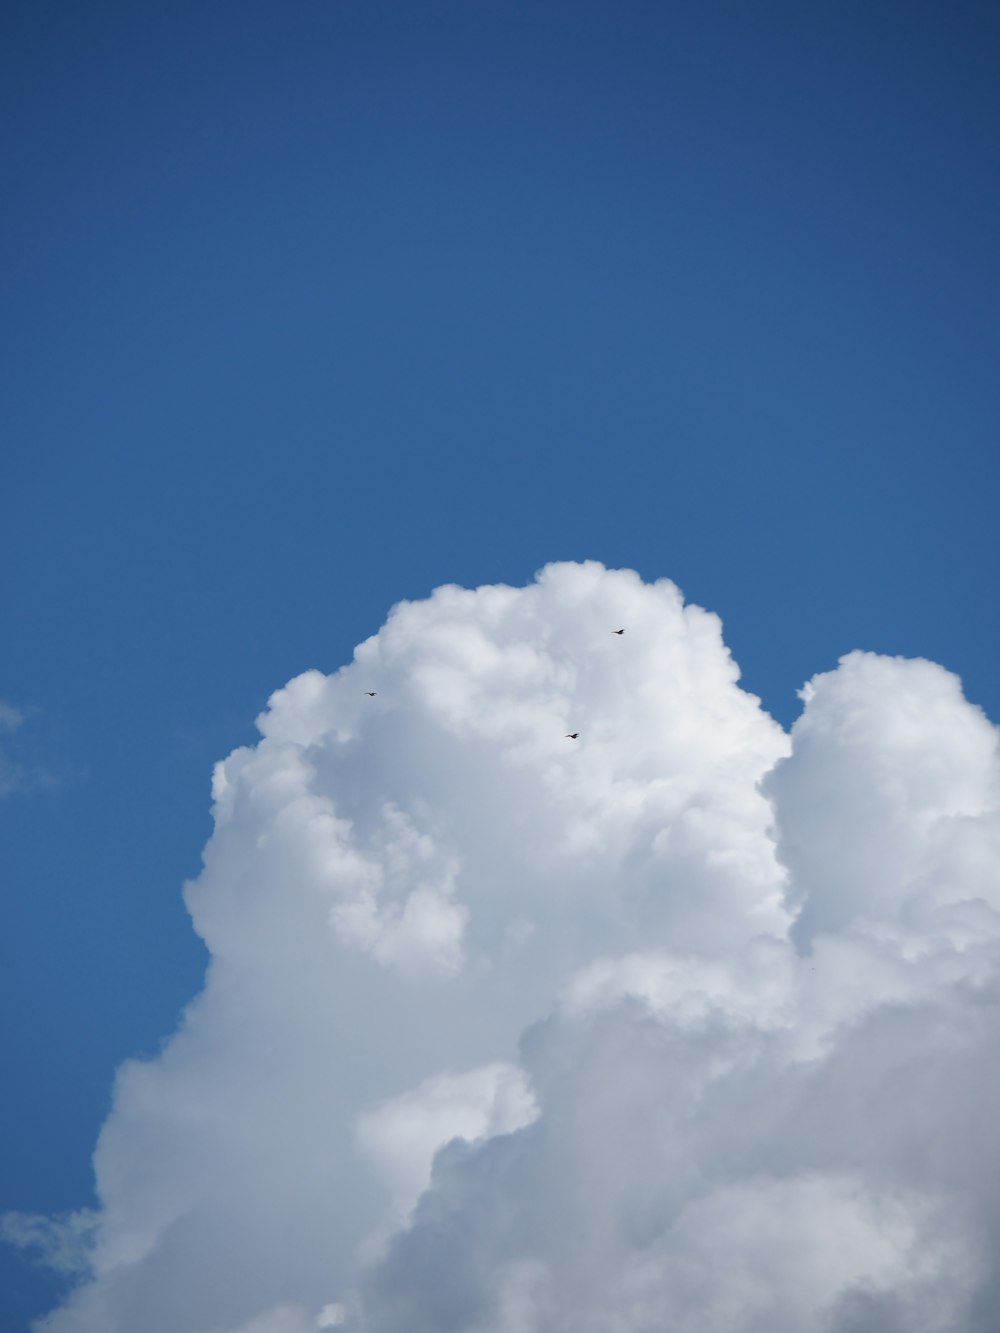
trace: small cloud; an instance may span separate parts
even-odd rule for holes
[[[0,700],[0,731],[12,732],[18,729],[26,719],[27,713],[23,710],[19,709]]]
[[[0,799],[15,795],[31,795],[59,788],[78,774],[65,765],[39,752],[53,748],[43,731],[27,724],[40,715],[40,710],[33,707],[16,706],[0,699]]]
[[[87,1273],[90,1266],[89,1260],[99,1213],[92,1210],[79,1210],[54,1217],[17,1211],[8,1211],[0,1216],[0,1239],[21,1251],[34,1264],[65,1276],[79,1276]]]

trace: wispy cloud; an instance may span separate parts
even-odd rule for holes
[[[18,729],[24,722],[26,715],[25,711],[0,700],[0,732],[12,732]]]
[[[806,687],[802,717],[787,735],[740,686],[716,616],[684,602],[675,586],[593,564],[548,566],[530,587],[441,588],[427,601],[402,604],[336,675],[306,672],[275,693],[260,720],[261,742],[233,753],[214,774],[215,830],[186,903],[214,958],[203,989],[159,1059],[123,1065],[94,1160],[101,1201],[88,1278],[44,1326],[47,1333],[295,1332],[334,1325],[354,1333],[801,1333],[989,1333],[1000,1288],[1000,1139],[995,1128],[1000,1030],[1000,782],[996,730],[941,666],[854,652]]]
[[[88,1272],[90,1252],[99,1215],[93,1210],[80,1210],[54,1217],[9,1210],[0,1216],[0,1239],[20,1250],[34,1263],[65,1276],[76,1276]]]
[[[57,764],[38,753],[43,744],[33,732],[32,724],[42,717],[38,708],[15,706],[0,699],[0,798],[18,795],[29,795],[56,789],[75,776],[66,766]]]

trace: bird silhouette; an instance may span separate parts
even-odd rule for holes
[[[369,691],[365,692],[368,697],[375,697],[377,693],[378,692],[372,691]]]
[[[571,733],[567,734],[565,738],[572,739],[577,739],[580,733]]]
[[[623,628],[611,632],[619,636],[623,635],[625,631]]]

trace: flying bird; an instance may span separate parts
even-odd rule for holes
[[[622,628],[611,632],[619,636],[623,635],[625,631],[624,628]]]
[[[377,693],[378,692],[372,691],[369,691],[365,692],[368,697],[375,697]]]
[[[571,733],[567,734],[565,738],[572,739],[577,739],[580,733]]]

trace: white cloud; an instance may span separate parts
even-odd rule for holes
[[[352,1333],[715,1333],[987,1332],[1000,1283],[989,1240],[1000,1228],[1000,1153],[995,1125],[1000,916],[997,732],[940,666],[855,653],[804,689],[804,712],[789,738],[741,688],[717,618],[625,570],[550,565],[529,588],[440,589],[427,601],[402,604],[335,676],[309,671],[275,693],[260,721],[261,743],[234,753],[215,772],[215,830],[186,901],[213,957],[204,988],[158,1060],[123,1065],[95,1159],[101,1206],[89,1280],[44,1324],[49,1333],[284,1333],[337,1325]]]
[[[515,1131],[535,1120],[538,1109],[521,1069],[499,1062],[462,1074],[443,1074],[426,1080],[416,1088],[387,1100],[361,1114],[357,1128],[358,1144],[388,1186],[397,1206],[395,1221],[402,1222],[430,1182],[434,1155],[455,1138],[472,1142]]]

